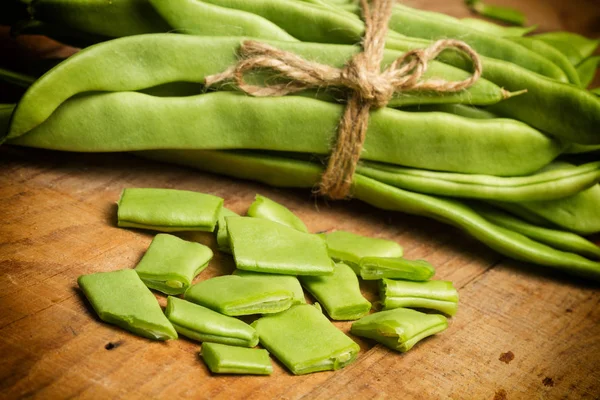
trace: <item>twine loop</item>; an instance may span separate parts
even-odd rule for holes
[[[334,199],[348,198],[353,176],[362,151],[367,129],[370,109],[385,107],[396,92],[411,91],[454,92],[468,88],[480,78],[482,71],[481,61],[477,53],[464,42],[453,39],[440,40],[423,49],[416,49],[403,54],[381,73],[380,66],[383,56],[387,28],[394,0],[373,0],[370,4],[365,0],[360,0],[365,24],[365,35],[363,39],[363,51],[355,55],[340,69],[304,59],[294,54],[257,41],[250,40],[242,42],[239,62],[225,71],[205,78],[206,87],[225,80],[234,80],[239,89],[253,96],[282,96],[313,88],[333,87],[349,90],[348,100],[338,128],[336,140],[318,188],[318,193]],[[463,81],[449,81],[441,79],[422,80],[430,62],[444,50],[454,48],[466,54],[473,62],[473,74]],[[289,81],[259,86],[247,83],[244,78],[246,72],[267,69],[284,76]]]

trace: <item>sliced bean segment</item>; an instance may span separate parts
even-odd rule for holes
[[[222,206],[217,223],[217,244],[219,250],[227,253],[231,253],[228,230],[227,231],[226,217],[239,216],[238,214]]]
[[[282,205],[261,195],[257,194],[254,201],[248,210],[247,215],[256,218],[261,218],[277,222],[306,233],[309,232],[302,220],[292,213],[289,209]]]
[[[409,351],[418,342],[426,337],[436,334],[446,329],[448,325],[446,318],[438,314],[425,314],[414,310],[403,308],[396,308],[396,309],[378,312],[365,317],[360,320],[353,323],[351,329],[352,334],[373,339],[391,349],[403,352]]]
[[[361,293],[357,276],[351,268],[343,263],[336,263],[333,274],[328,276],[300,276],[299,279],[308,292],[312,294],[315,298],[325,309],[330,318],[334,320],[355,320],[360,318],[367,314],[371,308],[371,303],[364,298]]]
[[[365,280],[375,280],[384,278],[395,279],[400,279],[414,281],[427,281],[435,274],[435,270],[431,264],[424,260],[410,260],[400,257],[363,257],[360,261],[359,267],[361,278]]]
[[[223,199],[212,195],[197,192],[171,189],[149,188],[128,188],[123,191],[118,204],[118,226],[155,230],[164,232],[187,231],[214,231],[218,216],[223,203]]]
[[[263,273],[238,269],[235,269],[232,274],[243,277],[251,277],[254,279],[260,279],[266,282],[285,287],[293,294],[292,304],[305,304],[306,301],[302,287],[299,280],[296,276],[267,273]]]
[[[167,294],[181,294],[185,292],[195,277],[207,267],[210,260],[214,255],[210,248],[199,243],[185,241],[175,236],[166,234],[157,234],[135,270],[147,286]]]
[[[418,282],[387,279],[385,278],[380,281],[380,298],[385,310],[402,307],[407,308],[423,308],[436,310],[451,316],[455,315],[458,307],[458,293],[450,281],[435,280],[423,282]]]
[[[204,343],[202,347],[201,355],[211,372],[216,373],[239,374],[270,375],[273,371],[268,351],[263,349],[252,349],[213,343]]]
[[[176,297],[170,296],[167,299],[167,306],[165,310],[165,314],[178,333],[189,338],[202,342],[214,342],[237,346],[252,347],[256,346],[259,340],[258,335],[254,328],[238,319],[224,315],[210,309]]]
[[[227,222],[231,246],[237,268],[250,271],[289,275],[329,275],[333,273],[334,265],[327,253],[327,248],[324,242],[318,237],[272,221],[249,217],[227,217]]]
[[[294,374],[299,375],[321,371],[341,369],[355,360],[360,349],[359,345],[337,328],[316,308],[310,305],[297,305],[284,312],[263,317],[259,319],[252,324],[258,332],[261,344]]]
[[[72,99],[63,104],[48,120],[27,134],[16,139],[10,143],[59,150],[90,152],[107,151],[128,151],[158,149],[243,149],[286,151],[324,155],[329,153],[330,144],[342,113],[343,106],[303,97],[293,96],[256,98],[232,92],[217,92],[181,98],[155,97],[134,92],[118,92],[97,94]],[[442,113],[414,113],[384,108],[372,113],[364,146],[363,159],[436,170],[506,176],[530,174],[552,161],[561,151],[564,145],[517,121],[506,119],[478,120]]]
[[[233,316],[273,313],[277,313],[288,309],[292,303],[293,293],[286,288],[260,279],[230,275],[211,278],[200,282],[192,286],[185,292],[184,299],[211,309],[225,315]]]

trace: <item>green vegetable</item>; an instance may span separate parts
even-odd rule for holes
[[[462,18],[460,22],[474,29],[498,36],[503,37],[521,37],[536,30],[537,29],[537,25],[527,27],[511,26],[507,27],[481,19],[475,18]]]
[[[286,41],[298,41],[293,36],[266,19],[248,12],[213,5],[208,2],[195,0],[144,0],[152,5],[158,14],[177,32],[205,36],[248,36],[260,39],[270,39]]]
[[[367,314],[371,308],[371,303],[364,298],[361,293],[357,277],[353,270],[348,266],[342,263],[335,264],[334,274],[327,276],[300,276],[299,278],[302,284],[315,298],[325,309],[328,315],[334,320],[356,320]]]
[[[31,3],[30,10],[33,19],[55,24],[77,30],[110,37],[116,37],[157,32],[168,32],[170,28],[153,9],[147,0],[120,0],[116,1],[96,0],[36,0]]]
[[[163,313],[155,297],[142,281],[134,270],[119,270],[119,271],[95,273],[88,275],[83,275],[78,278],[78,284],[101,320],[118,326],[136,334],[150,339],[159,340],[177,339],[177,333]]]
[[[11,116],[15,108],[16,104],[0,104],[0,143],[2,143],[4,137],[8,132]]]
[[[359,269],[361,278],[365,280],[375,280],[384,278],[410,280],[413,281],[427,281],[435,274],[435,270],[431,264],[424,260],[410,260],[400,257],[365,257],[360,260]]]
[[[516,203],[509,203],[492,201],[491,203],[534,223],[549,226],[556,226],[569,231],[584,235],[594,234],[600,232],[600,192],[600,184],[597,184],[572,196],[553,200],[544,200]]]
[[[536,39],[541,40],[555,47],[565,55],[573,65],[577,65],[582,61],[592,55],[600,43],[600,39],[591,39],[572,32],[564,32],[558,31],[538,34],[531,36]]]
[[[510,40],[521,45],[553,62],[556,65],[565,73],[570,83],[580,87],[585,87],[581,82],[578,72],[566,56],[554,47],[543,41],[529,37],[512,37]]]
[[[320,235],[326,242],[329,255],[334,260],[345,263],[353,269],[359,275],[359,268],[360,260],[364,257],[400,257],[403,253],[403,249],[398,243],[388,240],[363,236],[344,231],[337,231]]]
[[[595,185],[600,179],[600,162],[592,162],[575,166],[566,164],[562,162],[553,162],[539,171],[530,175],[513,177],[503,177],[475,174],[465,174],[440,172],[401,167],[379,163],[363,162],[356,170],[361,174],[392,186],[422,193],[445,196],[478,199],[486,199],[510,202],[517,202],[558,199],[575,195],[581,191]]]
[[[297,305],[281,313],[265,316],[252,323],[259,335],[261,344],[290,370],[293,374],[298,375],[321,371],[341,369],[354,361],[360,349],[356,343],[338,329],[316,308],[310,305]]]
[[[285,287],[251,277],[243,277],[231,275],[214,277],[191,286],[185,293],[184,299],[211,309],[225,315],[232,316],[273,313],[277,313],[288,309],[292,303],[293,293]]]
[[[578,64],[576,70],[579,76],[581,82],[581,86],[585,88],[589,86],[592,82],[596,73],[596,72],[600,65],[600,56],[593,56],[583,60],[580,64]]]
[[[471,204],[475,211],[488,220],[497,225],[522,234],[532,239],[558,249],[582,255],[582,256],[594,259],[600,259],[600,247],[582,237],[572,233],[549,228],[532,224],[514,217],[511,215],[490,207],[486,207],[482,204]]]
[[[248,210],[247,215],[256,218],[261,218],[277,222],[306,233],[309,232],[302,220],[292,213],[288,208],[265,197],[257,194],[254,201]]]
[[[261,349],[250,349],[214,343],[203,343],[202,348],[201,355],[210,370],[214,373],[243,374],[270,375],[272,372],[272,367],[268,351]]]
[[[299,96],[269,97],[258,98],[231,92],[218,92],[186,97],[163,98],[132,92],[96,94],[75,98],[64,103],[49,119],[29,133],[9,143],[68,151],[128,151],[162,149],[247,149],[297,152],[327,155],[343,106]],[[537,171],[555,158],[565,146],[520,122],[506,119],[476,120],[443,113],[416,113],[384,108],[372,113],[364,146],[364,159],[434,170],[507,176],[523,175]],[[108,114],[112,115],[109,122],[104,116]],[[128,132],[126,137],[119,132]],[[87,135],[81,135],[82,128]]]
[[[0,68],[0,82],[4,82],[18,86],[24,88],[28,88],[35,81],[35,77],[13,71],[4,68]]]
[[[434,309],[451,316],[455,315],[458,305],[458,294],[451,281],[432,280],[434,281],[418,282],[393,280],[383,278],[380,283],[380,296],[381,302],[386,309],[390,309],[402,307]]]
[[[147,286],[167,294],[181,294],[185,292],[195,277],[206,268],[213,254],[210,248],[199,243],[189,242],[168,234],[157,234],[145,254],[135,269],[142,280]]]
[[[124,190],[118,203],[118,226],[157,230],[166,232],[183,231],[214,231],[218,216],[224,200],[212,195],[189,191],[169,189],[139,188],[129,188]]]
[[[379,312],[369,315],[353,323],[351,329],[352,334],[373,339],[391,349],[403,352],[410,350],[418,342],[427,337],[440,332],[446,329],[448,325],[446,318],[444,316],[436,314],[425,314],[414,310],[402,308]]]
[[[465,3],[475,12],[483,16],[522,26],[526,23],[526,16],[521,12],[513,8],[488,4],[480,0],[465,0]]]
[[[226,217],[235,216],[239,216],[238,214],[222,206],[217,223],[217,233],[216,237],[219,250],[227,253],[231,253],[228,230],[227,231]]]
[[[254,279],[258,279],[262,280],[266,283],[284,287],[290,291],[293,295],[292,301],[292,305],[297,304],[304,304],[306,301],[302,287],[297,277],[289,275],[281,275],[275,274],[254,272],[237,269],[233,271],[233,275],[244,277],[251,277]]]
[[[165,314],[175,329],[179,334],[201,342],[212,342],[221,343],[234,346],[253,347],[257,345],[259,340],[257,332],[249,325],[233,317],[226,316],[207,308],[172,296],[167,297],[167,306],[165,310]]]
[[[249,217],[228,217],[226,219],[233,253],[237,269],[259,272],[290,275],[328,275],[333,273],[334,264],[329,257],[325,243],[318,237],[272,221]]]

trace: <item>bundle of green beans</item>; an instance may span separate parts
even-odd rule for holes
[[[228,83],[207,91],[203,85],[205,78],[235,65],[240,42],[251,37],[310,60],[341,68],[356,52],[364,27],[355,2],[338,0],[124,0],[114,4],[99,0],[34,0],[29,8],[35,20],[77,34],[96,35],[101,43],[87,47],[35,80],[16,107],[1,107],[0,116],[12,115],[4,138],[9,144],[79,152],[130,151],[143,156],[279,186],[313,187],[318,181],[343,109],[344,93],[326,90],[306,91],[294,96],[255,98],[240,93]],[[590,57],[599,42],[583,38],[565,51],[560,35],[521,37],[529,31],[509,29],[488,23],[465,23],[445,15],[396,5],[391,19],[383,65],[388,65],[405,51],[425,47],[440,37],[458,38],[470,44],[482,56],[483,78],[469,88],[458,93],[406,92],[395,95],[386,108],[372,112],[362,158],[353,181],[353,196],[377,207],[430,217],[459,227],[504,255],[595,279],[600,278],[600,248],[582,236],[600,232],[600,99],[583,88],[596,64]],[[445,50],[424,76],[461,81],[470,75],[470,63],[454,50]],[[264,85],[277,78],[258,72],[247,79]]]

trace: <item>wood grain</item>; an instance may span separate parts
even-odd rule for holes
[[[282,190],[140,159],[124,154],[70,154],[5,146],[0,148],[0,366],[0,398],[156,399],[161,398],[260,399],[265,398],[300,399],[397,399],[600,399],[600,287],[544,268],[508,260],[458,230],[427,219],[382,211],[356,201],[329,203],[312,198],[307,191]],[[185,339],[163,343],[151,342],[99,321],[76,285],[76,278],[83,274],[134,267],[151,241],[152,232],[116,228],[116,202],[123,187],[161,187],[202,191],[223,197],[228,207],[243,214],[258,192],[286,205],[302,218],[312,232],[341,229],[400,242],[408,258],[425,258],[437,268],[436,279],[452,280],[460,292],[460,308],[447,331],[427,339],[405,354],[395,353],[368,340],[353,337],[362,347],[358,361],[343,370],[296,377],[274,360],[274,373],[271,377],[212,376],[198,356],[200,345]],[[500,2],[522,8],[542,30],[569,29],[593,36],[600,34],[600,11],[595,0],[568,2],[507,0]],[[412,1],[406,4],[442,11],[459,17],[470,15],[460,1]],[[218,253],[198,279],[230,273],[235,266],[229,256]],[[205,233],[181,233],[182,237],[216,247],[213,235]],[[363,293],[372,301],[377,299],[375,284],[363,283]],[[351,323],[335,323],[347,333]],[[164,306],[164,297],[156,295]]]

